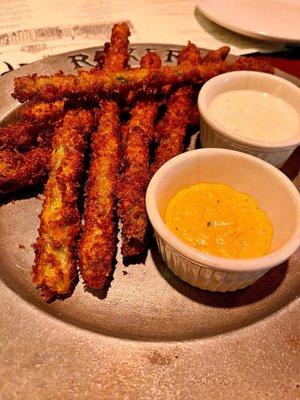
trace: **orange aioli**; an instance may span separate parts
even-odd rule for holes
[[[165,212],[165,221],[167,226],[178,238],[202,252],[226,258],[253,258],[262,256],[268,253],[271,246],[273,231],[271,222],[254,197],[245,193],[239,192],[228,185],[222,184],[200,183],[180,190],[169,202]]]

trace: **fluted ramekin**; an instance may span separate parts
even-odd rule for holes
[[[273,267],[285,261],[297,248],[300,244],[300,196],[295,186],[286,176],[273,166],[257,158],[247,154],[230,150],[220,149],[201,149],[187,152],[175,157],[162,166],[153,177],[148,187],[146,198],[146,205],[149,218],[154,229],[158,247],[164,260],[172,271],[183,280],[194,286],[212,291],[231,291],[245,287],[251,284]],[[270,253],[259,258],[243,259],[231,259],[219,257],[203,253],[183,242],[168,229],[164,221],[164,213],[169,200],[181,189],[200,182],[228,184],[238,190],[249,194],[255,197],[272,222],[274,233]]]
[[[198,99],[198,104],[200,115],[200,120],[201,144],[203,148],[222,148],[236,150],[250,154],[262,159],[277,167],[280,168],[297,147],[300,143],[300,125],[297,135],[291,139],[276,142],[268,141],[261,141],[243,137],[226,128],[213,119],[209,111],[210,102],[218,95],[228,91],[246,89],[263,91],[277,96],[286,101],[296,109],[300,116],[300,89],[295,85],[283,78],[266,73],[250,71],[234,71],[214,77],[205,84],[200,91]],[[255,119],[253,122],[253,129],[255,129]],[[247,107],[247,104],[243,104],[242,107]]]

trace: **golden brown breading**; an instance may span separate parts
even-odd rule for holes
[[[85,283],[89,288],[98,289],[105,287],[108,283],[112,268],[116,245],[116,229],[114,220],[115,200],[115,192],[117,185],[120,160],[119,118],[118,117],[119,110],[117,104],[111,101],[103,101],[99,113],[99,124],[98,129],[92,136],[92,153],[86,188],[87,195],[86,199],[84,217],[85,222],[82,237],[79,243],[79,252],[80,271]]]
[[[35,142],[37,138],[39,132],[39,128],[37,125],[30,122],[22,122],[24,121],[8,125],[4,127],[0,127],[0,149],[16,149],[22,151],[30,149]]]
[[[83,169],[84,151],[87,144],[87,137],[93,127],[93,118],[90,112],[83,110],[70,110],[65,115],[55,132],[53,140],[50,164],[51,169],[49,177],[45,187],[43,208],[40,217],[39,234],[36,245],[36,251],[35,264],[33,268],[33,280],[42,295],[47,301],[70,294],[77,278],[76,261],[74,252],[78,235],[80,231],[80,217],[77,205],[77,195],[79,182]]]
[[[18,153],[9,149],[0,151],[0,192],[1,194],[14,192],[15,190],[36,185],[39,184],[46,175],[49,167],[50,155],[48,148],[38,147],[24,153]]]
[[[100,69],[104,69],[108,71],[117,71],[125,69],[127,66],[129,58],[128,48],[130,32],[127,23],[123,22],[122,23],[118,23],[113,26],[111,34],[110,43],[105,43],[104,50],[96,52],[94,59],[97,63],[97,65]]]
[[[86,188],[86,197],[84,218],[85,222],[78,250],[80,265],[80,270],[86,286],[92,289],[101,289],[108,285],[111,275],[116,247],[116,240],[115,211],[116,195],[115,191],[121,159],[119,131],[119,107],[114,101],[102,101],[99,113],[98,130],[92,136],[92,148],[91,161]],[[129,30],[126,23],[114,25],[112,32],[110,45],[106,44],[101,64],[97,67],[103,66],[106,70],[115,71],[125,68],[128,62],[128,44]]]
[[[123,240],[122,247],[122,253],[124,257],[132,257],[141,254],[145,249],[145,237],[148,223],[145,205],[145,194],[149,180],[149,143],[154,134],[154,123],[157,113],[157,106],[155,102],[151,101],[139,101],[133,109],[131,114],[131,118],[126,125],[122,126],[122,136],[124,139],[124,154],[125,170],[121,179],[121,184],[119,190],[119,199],[118,214],[122,222],[122,236]]]
[[[166,114],[158,124],[157,129],[160,140],[159,145],[156,150],[154,162],[151,166],[151,176],[166,162],[173,157],[181,153],[184,148],[184,139],[187,127],[190,122],[191,111],[193,106],[192,95],[192,87],[181,87],[171,97],[168,103]]]
[[[258,60],[252,57],[240,57],[230,65],[230,70],[236,71],[243,70],[248,70],[262,72],[274,74],[274,67],[268,62],[262,60]]]
[[[156,52],[149,52],[144,55],[143,55],[141,59],[140,66],[143,68],[158,69],[160,68],[162,63],[160,58]],[[153,87],[154,88],[149,88],[145,91],[140,90],[140,92],[138,91],[131,91],[127,94],[126,99],[126,104],[129,105],[129,106],[133,104],[136,99],[139,95],[144,96],[146,91],[147,95],[152,97],[152,95],[157,93],[159,90],[159,88]]]
[[[213,50],[209,51],[203,59],[203,63],[217,62],[221,61],[225,61],[230,50],[230,47],[228,46],[224,46],[216,50]]]
[[[27,120],[33,121],[34,123],[41,122],[52,122],[58,120],[63,115],[65,103],[63,100],[58,100],[53,103],[33,103],[21,108],[18,113]]]
[[[128,48],[130,32],[127,23],[124,22],[113,25],[109,46],[105,54],[103,68],[106,71],[119,71],[125,69],[127,66],[129,58]]]
[[[195,44],[194,44],[189,41],[187,46],[183,48],[180,52],[178,56],[177,63],[179,65],[191,66],[191,67],[199,65],[201,62],[201,56],[200,51]]]
[[[161,63],[161,59],[159,56],[156,52],[149,52],[145,54],[141,57],[140,67],[144,68],[157,69],[161,68],[162,62]]]
[[[123,71],[113,73],[99,70],[88,71],[82,70],[78,71],[77,75],[66,75],[60,73],[50,76],[43,76],[31,75],[15,78],[15,86],[13,97],[22,102],[29,100],[53,101],[67,97],[72,98],[75,96],[92,96],[96,94],[102,95],[117,92],[126,92],[144,87],[154,87],[171,84],[198,83],[202,83],[209,79],[226,71],[230,70],[230,65],[224,62],[210,63],[191,67],[175,66],[163,66],[159,69],[139,68],[133,68]]]
[[[131,119],[122,129],[122,135],[124,150],[124,155],[125,169],[120,181],[122,182],[119,189],[119,197],[118,214],[123,224],[122,233],[123,242],[121,251],[124,258],[140,255],[144,251],[146,246],[146,235],[148,223],[147,215],[145,205],[145,195],[149,180],[149,145],[154,136],[154,123],[157,113],[158,103],[153,99],[146,101],[138,101],[131,111]],[[161,58],[155,53],[146,53],[141,60],[141,66],[145,68],[160,68],[161,64]]]
[[[184,148],[184,139],[188,125],[194,122],[195,116],[195,107],[193,103],[193,88],[190,86],[186,86],[178,89],[171,97],[167,105],[167,110],[165,115],[158,124],[157,129],[157,135],[160,141],[156,150],[154,162],[151,166],[151,176],[166,162],[171,158],[181,153]],[[200,63],[201,61],[200,51],[196,46],[189,42],[188,46],[181,51],[178,58],[178,65],[185,67],[189,67],[195,62]]]

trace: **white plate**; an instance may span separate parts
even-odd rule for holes
[[[196,0],[196,3],[201,13],[214,22],[233,31],[252,37],[265,40],[287,43],[300,44],[300,0],[207,0]]]

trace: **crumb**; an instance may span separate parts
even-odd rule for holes
[[[25,246],[23,244],[19,244],[18,248],[21,249],[25,249]]]
[[[123,275],[127,275],[129,273],[126,271],[122,271],[123,273]]]

